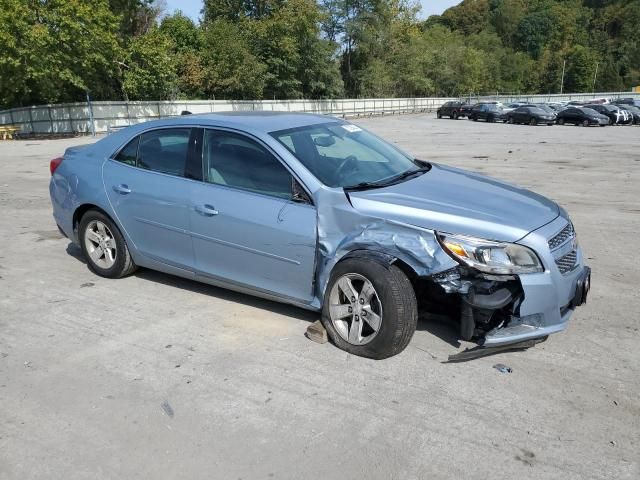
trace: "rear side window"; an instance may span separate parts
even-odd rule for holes
[[[227,186],[262,194],[288,199],[292,198],[292,176],[279,160],[258,143],[244,136],[224,131],[210,130],[205,130],[203,147],[204,179],[209,183]]]
[[[163,129],[147,132],[141,135],[138,149],[137,162],[137,166],[141,168],[157,172],[179,176],[184,176],[189,148],[190,128],[173,128],[171,129]]]
[[[118,154],[114,159],[118,161],[132,166],[136,166],[136,160],[138,148],[139,140],[139,135],[129,142]]]

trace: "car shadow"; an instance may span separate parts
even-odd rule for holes
[[[132,275],[139,279],[189,291],[197,294],[206,295],[223,300],[241,304],[312,323],[319,319],[319,313],[303,309],[295,306],[260,298],[192,280],[141,267]],[[69,243],[66,249],[67,254],[86,265],[87,263],[80,248],[73,243]]]
[[[439,338],[448,344],[456,348],[460,348],[461,345],[458,328],[453,319],[444,315],[434,315],[422,312],[420,312],[416,330],[419,331],[425,331]]]
[[[211,296],[223,300],[233,302],[287,316],[311,323],[319,319],[319,313],[306,310],[295,306],[264,299],[247,294],[241,293],[200,282],[140,267],[134,274],[136,278],[157,283],[176,288],[180,288],[194,293]],[[455,348],[460,348],[460,342],[458,328],[453,319],[444,315],[436,315],[420,312],[416,330],[429,332]],[[86,265],[87,263],[83,255],[81,248],[70,242],[66,249],[67,254]]]

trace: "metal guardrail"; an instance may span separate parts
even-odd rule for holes
[[[58,104],[16,108],[0,112],[0,125],[17,126],[22,134],[56,134],[77,133],[108,132],[134,124],[156,119],[178,116],[184,109],[194,113],[211,113],[227,111],[279,111],[316,113],[344,117],[427,112],[437,109],[442,103],[456,98],[426,98],[341,99],[327,100],[281,100],[243,101],[211,100],[136,102],[99,102]],[[596,98],[640,97],[640,93],[622,92],[610,92],[606,93],[550,95],[501,95],[486,97],[464,97],[475,101],[491,99],[506,102],[518,100],[529,101],[566,101]]]

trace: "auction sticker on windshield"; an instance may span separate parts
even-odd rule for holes
[[[363,130],[359,127],[355,125],[351,124],[346,124],[341,127],[351,133],[359,132]]]

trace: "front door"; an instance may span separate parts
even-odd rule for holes
[[[252,138],[228,131],[205,129],[203,147],[204,183],[194,185],[190,216],[197,271],[202,275],[305,302],[312,301],[316,246],[316,210],[312,204],[294,201],[292,195],[293,177],[287,168],[261,144]]]
[[[191,128],[169,128],[146,132],[135,138],[113,158],[106,161],[103,168],[103,179],[109,200],[123,229],[139,253],[154,260],[180,268],[192,269],[194,261],[193,249],[189,231],[189,211],[191,188],[195,182],[184,178],[191,133]]]

